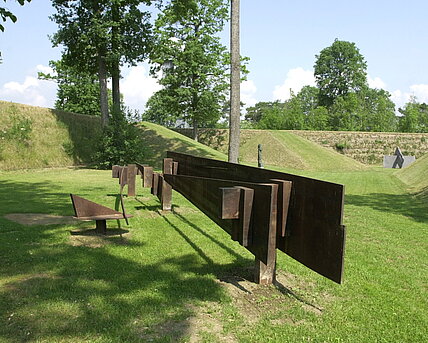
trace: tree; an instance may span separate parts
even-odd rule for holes
[[[405,104],[404,108],[400,108],[399,111],[402,115],[399,119],[399,132],[428,132],[428,105],[424,103],[419,103],[416,97],[412,96],[409,102]]]
[[[397,118],[395,114],[395,104],[391,101],[389,92],[382,89],[374,89],[368,88],[361,92],[364,100],[364,111],[365,117],[363,127],[360,129],[364,131],[385,132],[391,132],[396,131],[397,125]]]
[[[240,15],[240,0],[231,0],[231,17],[230,36],[231,66],[230,89],[230,106],[229,129],[229,141],[228,160],[229,162],[238,163],[240,139],[240,84],[241,80],[240,73],[241,62],[240,53],[240,37],[239,33],[240,27],[239,23]]]
[[[278,100],[274,102],[259,102],[257,103],[253,106],[246,109],[245,119],[254,125],[258,125],[257,124],[264,116],[267,113],[274,107],[282,107],[286,105],[282,102],[281,104]]]
[[[319,104],[328,107],[332,106],[336,99],[341,96],[345,96],[350,93],[359,91],[367,86],[367,81],[366,70],[367,66],[365,60],[354,43],[343,41],[336,39],[332,45],[322,50],[319,55],[316,55],[316,62],[314,66],[314,73],[319,91]]]
[[[55,103],[55,108],[60,110],[89,115],[100,115],[99,97],[100,93],[100,85],[96,76],[87,72],[79,70],[67,65],[61,60],[57,61],[50,61],[49,64],[53,70],[53,74],[39,73],[39,79],[48,80],[56,82],[58,86],[57,95],[57,99]]]
[[[162,109],[168,108],[170,119],[164,119],[170,121],[179,118],[193,126],[193,138],[197,140],[198,136],[198,127],[207,123],[215,122],[220,118],[227,91],[227,55],[225,47],[220,43],[220,39],[217,35],[223,28],[228,13],[226,3],[222,0],[173,0],[161,7],[161,12],[156,21],[155,28],[157,39],[151,54],[152,65],[151,74],[159,78],[159,82],[164,88],[155,94],[155,100],[149,101],[149,112],[153,112],[156,107]]]
[[[2,22],[6,22],[8,19],[12,21],[14,24],[17,20],[17,17],[11,12],[5,8],[4,7],[0,7],[0,17]],[[25,3],[26,2],[31,2],[31,0],[16,0],[22,7]],[[4,27],[0,22],[0,31],[4,32]],[[0,64],[2,63],[1,54],[1,50],[0,53]],[[6,3],[6,0],[3,1]]]
[[[57,12],[51,18],[60,27],[52,38],[53,46],[63,45],[65,49],[62,58],[64,63],[84,71],[98,75],[100,87],[100,108],[104,125],[109,124],[107,80],[108,76],[112,76],[113,102],[113,115],[120,115],[120,95],[119,82],[121,65],[126,64],[132,65],[145,58],[150,46],[150,34],[149,13],[141,11],[139,6],[143,3],[150,4],[150,0],[107,0],[102,2],[96,1],[74,0],[52,0],[53,5]]]

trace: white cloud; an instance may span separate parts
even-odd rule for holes
[[[412,93],[412,95],[416,96],[418,102],[423,102],[428,103],[428,84],[417,84],[419,85],[414,85],[410,86],[410,89]]]
[[[149,75],[147,70],[145,66],[141,65],[129,68],[128,72],[127,72],[122,80],[120,85],[121,89],[121,93],[123,94],[125,103],[129,107],[143,111],[146,103],[149,98],[157,91],[161,89],[161,87],[157,82],[157,80]]]
[[[396,104],[397,108],[404,107],[407,102],[409,102],[412,96],[415,96],[418,102],[423,102],[428,103],[428,84],[418,84],[416,85],[411,85],[407,91],[397,90],[391,92],[391,100]]]
[[[372,79],[369,74],[367,77],[368,84],[370,88],[383,89],[385,89],[386,85],[384,81],[381,78],[377,77],[376,77],[373,79]]]
[[[241,83],[240,90],[241,101],[245,104],[244,107],[246,108],[252,106],[254,106],[258,101],[255,97],[256,91],[257,93],[257,88],[253,80],[246,80]]]
[[[286,78],[283,84],[279,86],[275,86],[275,90],[273,92],[273,98],[276,100],[287,101],[291,96],[290,90],[292,90],[295,94],[299,92],[303,87],[307,85],[314,86],[316,85],[314,76],[313,71],[309,70],[305,70],[301,67],[297,67],[288,71]]]
[[[0,99],[13,102],[44,107],[53,107],[56,94],[56,85],[54,82],[39,80],[37,79],[36,74],[37,70],[47,70],[45,66],[39,65],[34,70],[33,75],[26,76],[23,82],[11,81],[0,86]]]
[[[37,72],[41,72],[47,74],[54,74],[54,70],[51,67],[42,65],[40,65],[40,64],[36,66],[36,70]]]

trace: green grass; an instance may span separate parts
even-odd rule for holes
[[[25,226],[5,219],[3,215],[9,213],[39,213],[71,215],[72,209],[68,194],[72,192],[111,207],[115,204],[118,185],[109,172],[78,169],[60,169],[25,172],[0,172],[0,325],[0,342],[189,342],[198,330],[201,342],[425,342],[428,332],[428,277],[427,204],[405,192],[406,185],[395,176],[395,171],[378,169],[351,171],[304,171],[305,175],[345,184],[346,191],[344,223],[347,227],[347,239],[344,284],[337,285],[309,270],[282,253],[278,253],[279,286],[263,287],[241,282],[239,277],[250,277],[253,257],[178,194],[174,193],[174,214],[159,215],[159,201],[146,189],[138,188],[138,198],[125,198],[126,209],[135,216],[128,227],[122,223],[123,235],[111,235],[103,238],[86,235],[71,235],[70,230],[93,228],[91,221],[67,224]],[[111,230],[118,227],[116,222],[110,222]]]
[[[420,197],[428,200],[428,153],[409,166],[398,171],[397,170],[396,176],[409,186],[411,191],[415,193]]]
[[[82,115],[32,106],[0,101],[0,170],[7,170],[78,165],[90,163],[94,145],[100,132],[100,122],[99,117]]]
[[[262,159],[265,166],[273,166],[295,170],[347,171],[354,170],[362,170],[368,167],[356,161],[340,154],[296,135],[290,132],[284,131],[258,130],[243,130],[240,151],[240,162],[253,164],[257,163],[258,153],[258,144],[262,144]]]
[[[30,169],[48,167],[60,167],[78,165],[91,165],[94,150],[101,131],[100,121],[99,117],[82,115],[49,109],[0,101],[0,170]],[[175,132],[155,124],[143,122],[140,126],[142,130],[142,138],[141,145],[134,148],[144,150],[147,157],[144,162],[157,168],[161,167],[163,157],[166,157],[166,151],[171,150],[225,160],[227,158],[224,154]]]
[[[214,149],[200,143],[183,135],[177,133],[162,126],[147,122],[142,122],[139,126],[142,130],[143,141],[142,145],[146,152],[147,150],[147,157],[144,162],[157,168],[161,168],[162,159],[166,157],[167,150],[190,154],[198,156],[223,160],[227,159],[226,155]]]

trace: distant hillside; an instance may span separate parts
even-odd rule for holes
[[[277,166],[285,168],[297,169],[311,171],[315,170],[324,171],[335,170],[339,171],[352,170],[358,170],[366,168],[363,164],[329,149],[324,148],[317,144],[296,135],[289,131],[259,130],[241,130],[240,161],[244,163],[257,163],[258,151],[258,144],[262,144],[262,149],[263,163],[267,166]],[[228,130],[224,130],[202,129],[200,135],[200,141],[226,154],[228,147]],[[186,134],[186,130],[177,130]]]
[[[428,200],[428,153],[426,155],[418,159],[411,165],[396,172],[396,176],[409,186],[412,191],[421,197]]]
[[[383,155],[392,155],[398,146],[405,155],[414,155],[417,159],[428,153],[428,133],[388,133],[366,132],[315,131],[294,130],[287,131],[311,141],[319,145],[363,163],[382,166]],[[227,152],[228,130],[220,129],[200,129],[200,141],[220,151]],[[190,129],[177,129],[178,132],[186,135],[190,135]],[[253,133],[260,130],[248,130]],[[244,137],[247,130],[242,130]]]
[[[337,151],[337,147],[344,147],[342,153],[347,156],[364,163],[382,165],[384,155],[392,155],[398,146],[405,155],[415,155],[417,159],[428,153],[428,133],[393,133],[371,132],[350,132],[328,131],[301,131],[290,131],[298,135],[314,142],[324,147]]]
[[[7,170],[78,165],[89,163],[100,129],[100,117],[82,115],[32,106],[0,101],[0,170]]]

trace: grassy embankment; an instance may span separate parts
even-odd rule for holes
[[[0,170],[10,170],[83,165],[91,165],[93,155],[101,130],[99,117],[82,115],[38,107],[0,101]],[[196,142],[182,135],[177,134],[158,125],[147,123],[142,123],[141,148],[145,150],[147,158],[145,162],[160,168],[162,159],[166,154],[166,150],[175,150],[181,152],[221,159],[227,159],[224,155],[213,149]]]
[[[410,191],[414,193],[418,197],[422,199],[428,200],[428,154],[427,154],[406,168],[399,170],[396,174],[397,177],[410,187]]]
[[[98,117],[87,116],[38,107],[0,101],[0,170],[69,166],[90,163],[93,150],[100,132],[100,122]]]

